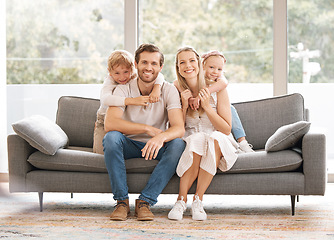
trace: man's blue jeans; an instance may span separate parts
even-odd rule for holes
[[[125,160],[132,158],[141,158],[142,154],[141,150],[145,145],[147,143],[132,140],[121,133],[117,131],[111,131],[106,134],[103,140],[104,152],[104,157],[110,180],[114,199],[117,200],[124,200],[128,198],[128,190],[126,173]],[[142,191],[139,197],[139,199],[146,201],[151,205],[155,204],[159,195],[165,187],[171,178],[175,173],[177,165],[185,147],[185,143],[182,139],[178,138],[164,144],[164,145],[160,150],[156,159],[160,161],[159,162],[152,173],[146,186]]]

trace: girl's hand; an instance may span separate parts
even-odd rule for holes
[[[182,90],[181,95],[182,107],[185,108],[185,107],[188,108],[189,102],[189,98],[193,97],[191,91],[188,89],[183,91]]]
[[[190,109],[196,110],[198,109],[200,104],[200,99],[198,95],[196,98],[190,98],[189,101],[189,106],[192,108]]]
[[[208,88],[205,88],[201,89],[198,96],[199,96],[201,103],[202,108],[206,111],[207,109],[211,107],[210,103],[210,99],[211,95],[209,90]]]

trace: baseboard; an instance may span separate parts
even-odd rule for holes
[[[8,182],[8,173],[0,173],[0,182]]]

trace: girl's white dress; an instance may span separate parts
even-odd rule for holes
[[[186,147],[179,161],[176,172],[179,177],[182,177],[185,172],[190,168],[193,162],[193,152],[201,156],[202,156],[200,167],[204,170],[213,175],[216,175],[217,167],[215,162],[216,156],[215,158],[214,140],[217,140],[218,143],[223,156],[220,161],[218,168],[222,171],[228,171],[233,166],[237,159],[237,151],[238,145],[231,134],[227,135],[215,130],[205,111],[200,116],[197,110],[192,117],[187,114],[185,124],[185,135],[183,139],[186,143]],[[216,93],[212,93],[210,100],[210,104],[216,111],[217,97]]]

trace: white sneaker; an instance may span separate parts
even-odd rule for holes
[[[173,208],[171,210],[168,215],[168,218],[172,220],[182,220],[183,216],[184,211],[185,213],[186,208],[186,204],[183,200],[183,198],[182,196],[180,201],[179,199],[175,204]]]
[[[240,149],[244,152],[246,153],[250,152],[254,152],[255,151],[251,148],[254,147],[246,141],[248,140],[244,140],[240,142],[239,145]]]
[[[207,219],[207,215],[205,211],[204,210],[203,205],[201,200],[200,200],[198,195],[195,195],[195,199],[192,204],[192,210],[191,208],[192,215],[192,219],[195,220],[202,221]]]

